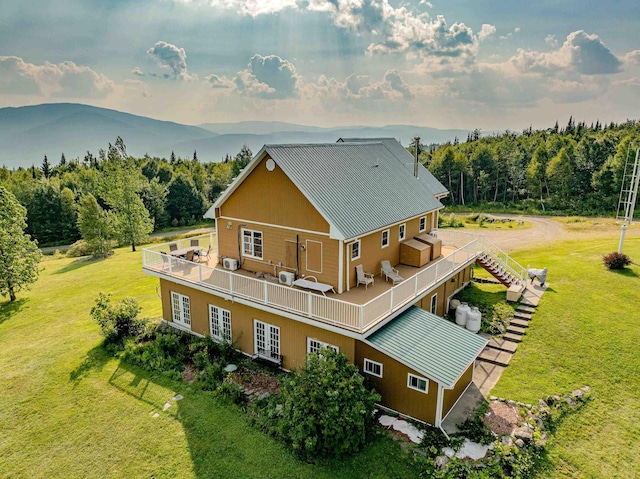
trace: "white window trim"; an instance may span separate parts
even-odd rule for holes
[[[427,394],[428,394],[429,384],[429,380],[426,378],[415,375],[411,373],[408,373],[407,382],[407,387],[414,390]],[[411,380],[413,377],[419,381],[424,381],[425,383],[425,388],[424,390],[412,385]]]
[[[280,327],[261,321],[254,319],[254,353],[262,358],[278,363],[280,362],[281,354],[280,344],[281,342]],[[260,324],[264,326],[265,334],[265,344],[264,353],[259,352],[258,335],[258,325]],[[273,334],[274,331],[278,339],[277,344],[273,345],[271,341]],[[273,357],[274,353],[278,357]]]
[[[437,314],[437,293],[436,293],[431,297],[430,312],[433,314]]]
[[[383,364],[366,358],[364,360],[364,372],[370,375],[381,378],[383,377]],[[381,367],[380,368],[380,374],[378,374],[368,369],[368,365],[377,366]]]
[[[406,236],[406,223],[403,223],[399,225],[399,241],[401,241],[405,240]]]
[[[385,248],[389,246],[390,242],[390,230],[388,229],[381,231],[381,248]],[[385,242],[385,232],[386,234],[386,245]]]
[[[191,318],[190,297],[171,291],[171,301],[172,321],[180,326],[191,328]]]
[[[322,350],[320,349],[328,348],[332,349],[336,352],[339,352],[339,348],[336,346],[319,340],[314,338],[308,337],[307,338],[307,353],[310,354]],[[312,342],[316,342],[319,346],[317,350],[318,351],[312,351]]]
[[[264,259],[264,237],[262,231],[242,228],[242,255],[243,257],[252,258],[260,260]],[[255,255],[255,251],[254,234],[260,234],[260,239],[262,251],[260,256]],[[245,250],[245,233],[251,233],[251,253],[247,253]]]
[[[419,232],[425,232],[427,228],[427,218],[426,216],[422,216],[419,220]]]
[[[362,240],[358,239],[351,244],[351,250],[350,254],[351,258],[351,261],[354,261],[360,259],[361,253],[361,241]],[[357,256],[354,256],[354,248],[357,243]]]
[[[211,304],[209,304],[209,324],[210,336],[217,341],[221,341],[232,342],[231,312],[230,311]],[[225,322],[225,312],[228,319],[228,328]],[[216,328],[214,328],[214,322],[217,322]],[[218,334],[214,334],[217,328]]]

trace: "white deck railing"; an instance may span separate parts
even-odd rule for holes
[[[143,249],[143,268],[158,273],[164,274],[198,284],[208,289],[224,293],[233,297],[242,298],[343,328],[358,332],[363,332],[394,312],[414,302],[416,297],[427,291],[445,277],[475,258],[478,252],[477,240],[473,240],[447,256],[436,261],[414,275],[364,304],[356,304],[332,297],[327,297],[259,279],[170,256],[166,244]],[[179,248],[190,246],[190,239],[202,239],[200,245],[206,247],[205,242],[211,242],[211,237],[207,235],[183,240]]]

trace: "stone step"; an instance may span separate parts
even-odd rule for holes
[[[513,353],[515,352],[518,346],[517,342],[506,340],[508,339],[492,337],[488,342],[487,346],[491,348]]]
[[[532,318],[532,313],[521,312],[516,310],[514,313],[514,317],[526,320],[531,320]]]
[[[514,342],[519,343],[522,341],[522,335],[508,332],[502,336],[506,340]]]
[[[502,366],[508,366],[510,360],[512,356],[512,353],[507,352],[494,349],[490,348],[485,348],[482,353],[478,357],[478,359],[483,361]]]
[[[535,311],[535,307],[534,307],[521,304],[517,307],[516,311],[526,313],[534,313]]]
[[[522,319],[515,318],[510,321],[510,323],[511,325],[519,327],[525,328],[529,327],[529,321]]]
[[[518,326],[512,325],[510,324],[507,328],[507,332],[523,335],[526,334],[526,329]]]

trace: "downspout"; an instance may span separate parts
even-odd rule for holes
[[[340,295],[343,291],[344,266],[344,244],[343,240],[339,240],[339,256],[338,260],[339,264],[338,265],[339,274],[338,279],[338,292]]]
[[[444,389],[442,385],[438,384],[438,391],[437,398],[435,426],[441,430],[447,439],[450,439],[448,435],[442,427],[442,410],[444,394]]]
[[[350,289],[350,277],[349,273],[350,265],[350,259],[351,255],[349,251],[346,251],[346,291],[348,292]],[[345,249],[349,248],[350,243],[344,245]]]
[[[238,261],[241,266],[243,264],[242,253],[242,247],[241,228],[248,226],[245,224],[241,224],[237,226],[238,246]]]
[[[300,248],[299,243],[299,236],[297,233],[296,238],[296,271],[295,273],[297,278],[299,275],[299,252]]]

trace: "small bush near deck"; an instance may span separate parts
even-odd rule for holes
[[[124,338],[135,336],[143,332],[148,321],[145,319],[138,319],[137,316],[141,309],[135,299],[129,297],[125,298],[115,305],[111,303],[111,296],[101,292],[96,300],[95,305],[91,308],[90,315],[99,325],[103,336],[105,344],[113,344],[122,342]]]
[[[318,459],[346,456],[361,450],[366,444],[374,425],[374,404],[380,400],[380,395],[373,390],[368,390],[364,385],[364,380],[355,366],[349,363],[347,357],[330,349],[323,349],[320,353],[310,354],[299,372],[294,373],[283,381],[282,391],[279,396],[270,398],[265,408],[256,412],[255,422],[272,434],[290,444],[297,454],[309,462]]]
[[[606,267],[611,270],[615,270],[622,269],[632,263],[631,259],[626,255],[622,253],[614,252],[603,256],[603,261]]]

